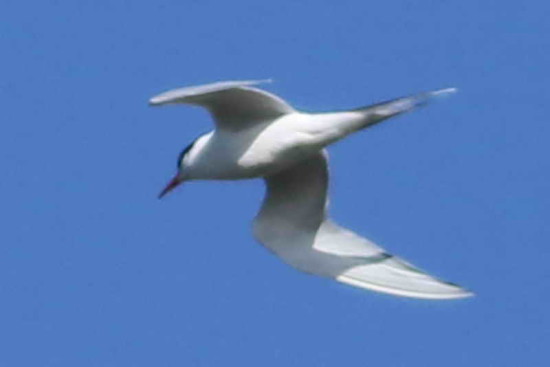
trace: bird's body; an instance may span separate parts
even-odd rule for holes
[[[186,171],[186,179],[193,180],[230,180],[263,177],[268,176],[319,151],[329,144],[342,138],[354,130],[365,119],[360,112],[350,112],[315,114],[306,114],[298,112],[294,113],[263,122],[245,130],[237,132],[217,129],[198,138],[189,157],[189,165]]]
[[[423,104],[434,96],[452,91],[451,89],[419,94],[349,111],[313,114],[296,111],[280,98],[262,90],[250,87],[259,82],[248,81],[244,82],[224,82],[170,91],[153,98],[151,104],[189,103],[206,107],[214,117],[216,129],[200,137],[182,152],[178,165],[178,173],[161,194],[162,196],[182,182],[192,180],[237,180],[263,177],[266,181],[267,193],[260,211],[254,222],[254,236],[265,246],[291,265],[305,272],[334,278],[347,284],[397,295],[433,299],[446,299],[468,297],[471,293],[454,284],[442,281],[387,253],[377,245],[334,223],[327,215],[328,189],[327,155],[324,148],[352,133]]]

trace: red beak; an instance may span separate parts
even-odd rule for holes
[[[160,199],[175,188],[182,183],[182,182],[178,176],[177,174],[166,186],[161,192],[158,197]]]

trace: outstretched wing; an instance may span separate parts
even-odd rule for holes
[[[260,211],[254,223],[254,234],[259,241],[289,264],[305,272],[333,278],[341,282],[355,286],[395,295],[429,299],[451,299],[472,296],[470,292],[454,284],[443,281],[427,274],[403,260],[385,252],[382,248],[333,222],[327,218],[326,208],[328,181],[327,159],[324,151],[313,156],[273,176],[266,178],[267,193]]]
[[[269,121],[296,111],[282,99],[277,96],[260,89],[250,87],[267,81],[225,81],[205,85],[176,89],[165,92],[150,99],[150,104],[155,106],[169,104],[183,103],[205,107],[212,114],[218,128],[227,130],[236,131],[246,128],[259,122]]]

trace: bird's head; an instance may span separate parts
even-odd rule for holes
[[[185,148],[181,152],[178,157],[177,164],[177,171],[175,175],[168,183],[165,187],[160,193],[158,197],[159,199],[163,197],[168,193],[174,189],[186,180],[186,170],[185,168],[188,163],[188,154],[194,146],[195,140]]]

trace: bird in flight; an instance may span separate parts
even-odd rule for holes
[[[181,103],[204,107],[211,113],[215,124],[215,129],[199,137],[182,151],[178,158],[176,174],[158,196],[162,197],[184,182],[192,180],[230,180],[264,178],[266,185],[266,194],[260,210],[253,224],[253,231],[257,240],[291,266],[308,273],[331,278],[350,285],[393,295],[429,299],[452,299],[468,297],[474,294],[459,286],[434,277],[386,251],[369,240],[335,223],[328,215],[328,189],[329,177],[326,147],[362,129],[425,104],[435,97],[453,92],[452,88],[418,94],[347,111],[323,113],[305,113],[295,109],[281,98],[255,86],[266,81],[224,81],[215,83],[172,90],[150,98],[150,104],[156,106]]]

